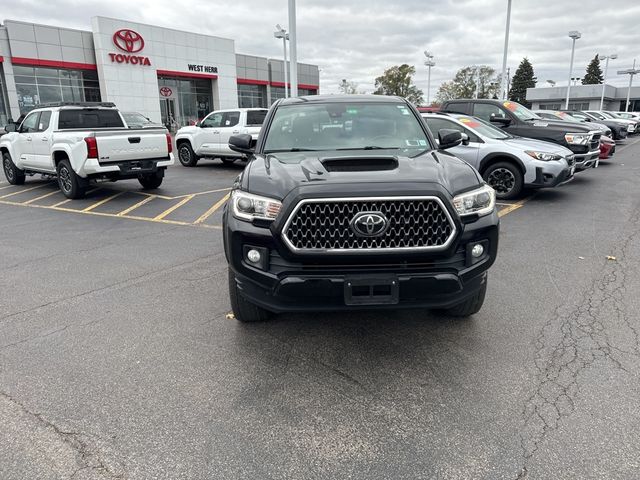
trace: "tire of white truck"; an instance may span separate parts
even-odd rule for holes
[[[178,144],[178,158],[180,162],[183,166],[190,167],[196,166],[198,159],[191,146],[188,141],[185,141]]]
[[[83,198],[86,192],[87,186],[87,181],[79,177],[72,168],[68,159],[63,159],[58,164],[56,169],[57,171],[57,177],[59,188],[66,197],[70,199],[76,199]]]
[[[138,178],[139,182],[144,189],[152,190],[150,189],[156,189],[162,184],[164,175],[164,170],[160,170],[153,173],[143,174],[139,175]]]
[[[13,185],[20,185],[24,184],[25,180],[25,172],[17,168],[13,162],[9,153],[5,151],[2,155],[3,168],[5,176],[8,182]]]

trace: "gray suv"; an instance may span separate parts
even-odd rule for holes
[[[488,184],[496,190],[497,199],[511,199],[517,197],[524,188],[533,188],[554,187],[572,179],[576,168],[573,151],[557,144],[523,137],[515,137],[485,121],[468,115],[440,113],[423,113],[422,115],[433,134],[437,139],[439,130],[450,129],[461,131],[463,138],[463,143],[447,151],[466,161],[476,168]]]

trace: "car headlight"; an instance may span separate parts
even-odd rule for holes
[[[269,220],[273,220],[277,217],[282,205],[278,200],[253,194],[239,190],[233,190],[231,197],[231,206],[233,215],[241,220],[252,221],[255,219]]]
[[[565,139],[568,144],[579,145],[586,145],[589,141],[590,135],[582,133],[565,133]]]
[[[555,154],[548,153],[544,152],[530,151],[525,151],[525,153],[535,159],[545,161],[553,161],[562,159],[562,156]]]
[[[475,190],[458,195],[454,197],[453,202],[457,212],[460,216],[464,216],[474,214],[481,216],[489,214],[494,210],[496,197],[495,194],[495,190],[488,185],[483,185],[483,186]]]

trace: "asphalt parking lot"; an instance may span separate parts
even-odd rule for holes
[[[193,170],[174,165],[157,193],[141,192],[137,181],[103,184],[82,201],[65,201],[53,182],[32,178],[19,188],[0,181],[0,473],[1,479],[232,479],[352,478],[357,479],[634,479],[640,471],[640,319],[640,200],[637,184],[640,173],[640,140],[631,138],[614,157],[559,189],[539,191],[518,201],[501,204],[501,253],[489,276],[489,289],[483,309],[470,320],[457,320],[426,311],[368,312],[345,314],[286,315],[264,324],[243,325],[228,317],[229,307],[220,223],[230,184],[243,167],[203,161]]]

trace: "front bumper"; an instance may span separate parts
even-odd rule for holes
[[[574,160],[569,156],[568,158],[555,161],[546,161],[536,160],[531,163],[534,168],[533,173],[528,171],[525,177],[525,187],[530,188],[551,188],[568,182],[572,180],[576,169]]]
[[[576,163],[576,171],[585,170],[596,166],[599,158],[600,152],[599,148],[589,152],[585,154],[575,154],[574,156]]]
[[[356,310],[371,308],[447,308],[458,304],[478,291],[486,283],[487,271],[497,257],[499,222],[497,212],[463,225],[455,240],[447,251],[436,253],[403,253],[350,256],[309,256],[293,255],[269,229],[236,219],[226,210],[224,214],[224,242],[227,261],[235,276],[239,292],[250,301],[272,312]],[[392,285],[398,290],[391,300],[385,295],[360,302],[353,302],[351,285],[363,286]],[[245,256],[248,247],[260,248],[266,260],[260,267],[252,266]],[[486,248],[484,253],[479,259],[472,259],[470,247],[479,242]]]

